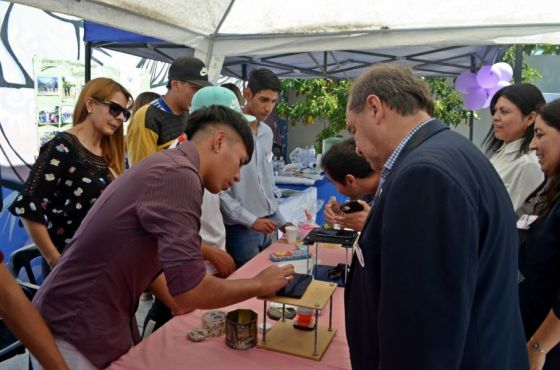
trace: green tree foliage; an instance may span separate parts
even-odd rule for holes
[[[289,104],[286,98],[281,101],[277,106],[277,111],[280,116],[288,119],[292,125],[299,123],[311,125],[318,119],[325,119],[327,123],[326,127],[316,136],[315,141],[316,150],[320,153],[322,140],[325,138],[335,136],[345,129],[345,109],[347,101],[347,94],[350,86],[350,82],[346,80],[337,80],[322,78],[316,79],[286,79],[282,80],[282,96],[287,97],[289,92],[295,95],[294,103]]]
[[[322,139],[338,135],[346,129],[345,112],[348,91],[350,87],[350,82],[346,80],[335,80],[323,78],[317,79],[282,79],[282,95],[284,99],[277,105],[277,111],[280,116],[289,120],[292,125],[300,123],[309,125],[324,118],[327,122],[325,128],[315,137],[315,146],[317,151],[321,150]],[[453,89],[452,82],[444,78],[427,78],[426,81],[431,88],[435,99],[435,116],[443,121],[456,125],[466,120],[469,112],[462,108],[461,96]],[[289,93],[294,94],[294,102],[288,102],[287,97]]]
[[[453,80],[449,78],[437,77],[428,77],[424,79],[430,88],[434,101],[434,117],[435,117],[448,124],[455,126],[467,122],[469,114],[468,110],[464,109],[463,102],[461,94],[454,89]]]
[[[340,134],[345,128],[345,111],[347,100],[347,96],[351,83],[346,80],[336,80],[323,78],[315,79],[282,79],[282,94],[284,98],[277,106],[277,111],[279,115],[289,120],[292,125],[300,123],[309,125],[320,119],[324,119],[328,122],[325,127],[315,138],[315,145],[317,152],[321,150],[322,139]],[[461,95],[455,91],[452,78],[427,77],[425,79],[431,90],[434,98],[435,108],[434,116],[447,123],[455,126],[468,121],[469,111],[464,108]],[[523,50],[525,55],[555,54],[560,55],[560,46],[552,45],[526,45]],[[538,70],[528,66],[524,60],[522,71],[522,82],[534,82],[542,77]],[[515,62],[515,45],[507,49],[502,60],[513,66]],[[295,94],[295,102],[289,103],[287,98],[288,93]]]
[[[558,46],[536,45],[527,45],[523,47],[523,55],[555,54],[559,54],[560,50]],[[526,59],[523,59],[522,72],[522,82],[533,83],[538,80],[542,77],[541,73],[536,69],[529,66],[527,63]],[[510,46],[505,52],[502,61],[503,61],[513,66],[515,65],[516,46]]]

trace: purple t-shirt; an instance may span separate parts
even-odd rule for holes
[[[195,287],[205,275],[205,267],[200,250],[200,239],[199,234],[203,185],[199,174],[200,158],[193,144],[186,141],[174,149],[153,154],[125,172],[108,186],[89,212],[64,252],[62,258],[40,288],[33,302],[43,316],[54,335],[72,344],[97,367],[104,368],[128,350],[138,338],[137,328],[133,319],[140,295],[163,269],[171,295],[177,295]]]

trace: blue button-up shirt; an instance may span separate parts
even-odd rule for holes
[[[382,188],[383,184],[388,176],[403,149],[408,142],[417,131],[429,122],[433,120],[433,118],[431,118],[423,122],[410,131],[401,141],[389,157],[385,163],[381,172],[380,181],[376,195],[379,195]]]

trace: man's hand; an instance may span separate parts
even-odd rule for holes
[[[291,264],[280,267],[276,266],[271,266],[263,270],[257,275],[253,278],[260,282],[261,287],[258,296],[261,297],[267,296],[275,292],[283,287],[287,284],[289,280],[293,278],[294,268]]]
[[[251,228],[256,231],[267,234],[274,232],[278,228],[277,224],[273,221],[269,219],[263,218],[257,218],[253,224]]]
[[[339,224],[341,228],[348,228],[357,231],[362,231],[366,219],[368,215],[371,208],[367,203],[361,200],[357,201],[365,208],[361,211],[350,213],[341,213],[333,217],[333,223]]]
[[[324,209],[324,216],[327,223],[333,225],[331,224],[338,223],[335,221],[335,217],[343,215],[342,211],[340,209],[340,203],[339,203],[335,200],[329,200],[325,206]]]
[[[234,261],[232,257],[226,252],[212,245],[203,244],[201,248],[202,254],[204,259],[209,261],[215,266],[218,271],[217,277],[225,278],[232,274],[236,270],[236,266]]]

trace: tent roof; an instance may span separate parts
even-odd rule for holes
[[[328,76],[334,78],[354,78],[365,68],[376,62],[399,62],[412,68],[419,74],[426,76],[454,76],[470,68],[471,65],[491,64],[500,57],[505,47],[493,45],[491,46],[455,46],[442,48],[423,46],[392,48],[373,50],[346,50],[280,54],[257,56],[226,56],[221,73],[224,75],[243,78],[245,71],[262,66],[269,68],[281,77],[313,77]],[[84,40],[92,43],[93,47],[101,47],[159,61],[172,62],[177,56],[194,55],[194,49],[133,33],[86,21],[84,21]]]
[[[163,40],[174,45],[185,45],[193,49],[196,55],[206,60],[211,70],[221,66],[226,57],[267,59],[267,62],[284,63],[287,54],[298,53],[301,58],[296,64],[302,69],[317,65],[325,66],[325,54],[328,64],[337,63],[334,58],[329,62],[329,51],[373,51],[410,61],[405,57],[434,49],[441,50],[441,60],[450,57],[448,47],[471,45],[488,45],[522,43],[560,43],[560,27],[556,2],[548,0],[516,0],[500,1],[472,0],[468,1],[454,0],[433,2],[413,0],[374,1],[370,0],[285,0],[279,1],[229,0],[159,0],[156,7],[153,0],[16,0],[15,2],[72,15],[95,22]],[[364,60],[354,55],[350,58],[342,57],[347,63],[338,69],[355,67]],[[240,59],[227,60],[224,65],[232,71]],[[487,49],[480,49],[475,55],[492,55]],[[394,51],[398,48],[406,48],[403,56]]]

